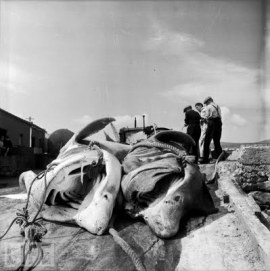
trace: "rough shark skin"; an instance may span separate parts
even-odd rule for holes
[[[120,188],[121,176],[121,165],[116,156],[120,158],[125,155],[130,148],[117,143],[114,144],[98,143],[110,151],[97,147],[93,144],[88,146],[89,141],[81,141],[86,137],[98,131],[115,119],[109,118],[105,118],[91,123],[73,136],[61,150],[59,155],[51,164],[46,167],[50,169],[42,178],[35,178],[36,174],[31,171],[22,173],[19,179],[20,186],[28,192],[30,189],[30,200],[38,210],[44,201],[44,207],[41,216],[46,220],[62,222],[75,223],[94,234],[101,235],[107,228],[112,215],[118,193]]]
[[[37,209],[43,204],[43,196],[46,190],[45,201],[45,209],[41,214],[46,220],[62,222],[76,223],[90,232],[94,234],[101,235],[107,229],[113,210],[120,187],[121,177],[121,165],[115,157],[106,151],[102,151],[103,156],[102,160],[102,164],[98,165],[100,159],[98,151],[94,150],[90,150],[82,146],[79,153],[73,153],[78,151],[77,147],[69,156],[62,160],[58,160],[53,169],[46,174],[46,189],[45,186],[45,177],[38,179],[33,183],[30,195],[30,199]],[[31,184],[35,178],[35,174],[31,171],[23,173],[20,177],[20,183],[21,187],[25,187],[28,193]]]
[[[198,166],[189,161],[183,145],[194,145],[193,139],[186,134],[175,131],[163,131],[134,146],[130,146],[119,143],[105,141],[91,142],[85,139],[103,128],[114,120],[113,118],[103,118],[89,124],[73,136],[60,151],[58,156],[48,167],[48,172],[38,178],[34,172],[30,171],[22,173],[19,180],[20,186],[30,193],[30,200],[38,210],[43,205],[41,215],[45,220],[70,223],[74,223],[94,234],[101,235],[107,230],[119,194],[123,192],[125,209],[131,217],[142,217],[156,235],[162,238],[168,238],[174,236],[179,230],[181,219],[184,215],[190,212],[198,212],[202,214],[209,214],[216,211],[210,194],[205,184],[204,175],[201,174]]]
[[[126,201],[125,208],[128,214],[132,217],[142,217],[156,235],[162,238],[168,238],[174,236],[178,231],[180,226],[181,218],[188,213],[193,212],[197,212],[201,214],[209,214],[217,211],[214,205],[213,201],[204,181],[204,175],[202,175],[197,165],[184,159],[186,154],[182,147],[175,144],[175,140],[182,144],[193,143],[187,135],[180,132],[164,131],[162,135],[158,134],[139,144],[134,146],[123,162],[124,175],[121,185],[124,196]],[[173,142],[169,141],[173,138]]]

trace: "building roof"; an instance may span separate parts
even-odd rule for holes
[[[46,132],[46,130],[38,126],[33,123],[32,123],[29,121],[23,119],[17,116],[10,113],[11,112],[6,111],[1,108],[0,109],[0,113],[5,113],[3,114],[9,115],[9,116],[21,121],[30,126],[31,124],[32,126],[32,127],[36,129],[44,132],[45,134]]]

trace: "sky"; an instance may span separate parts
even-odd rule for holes
[[[143,125],[143,114],[147,124],[183,131],[184,119],[183,108],[188,105],[194,106],[196,102],[201,102],[210,95],[222,110],[223,125],[222,142],[254,142],[270,138],[270,122],[267,117],[270,110],[269,82],[266,71],[270,67],[267,56],[270,48],[267,44],[269,23],[265,26],[264,17],[267,12],[263,9],[261,1],[254,0],[170,1],[50,1],[2,1],[0,3],[0,95],[0,107],[5,110],[24,119],[32,117],[34,123],[51,133],[58,129],[65,128],[75,132],[94,120],[104,117],[114,117],[116,128],[133,127],[135,116],[139,127]],[[110,130],[108,126],[105,131],[110,134]]]

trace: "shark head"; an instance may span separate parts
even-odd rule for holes
[[[91,123],[72,137],[60,151],[58,157],[47,166],[47,170],[41,175],[37,176],[31,171],[22,173],[19,179],[20,186],[30,193],[30,200],[38,210],[43,205],[42,217],[47,220],[61,222],[74,223],[94,234],[100,235],[106,230],[110,221],[120,187],[121,179],[121,164],[113,153],[117,147],[113,144],[108,146],[104,143],[107,149],[103,149],[94,144],[89,145],[82,141],[88,136],[102,129],[114,119],[110,118],[106,118]]]

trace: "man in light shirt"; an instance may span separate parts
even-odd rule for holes
[[[204,111],[204,117],[207,121],[207,127],[205,136],[203,156],[204,160],[200,162],[204,163],[208,163],[209,161],[209,157],[210,151],[209,153],[210,144],[213,138],[215,154],[215,158],[219,158],[218,157],[222,152],[222,148],[220,142],[222,131],[221,110],[219,106],[215,103],[211,97],[207,97],[204,101],[205,108]]]
[[[199,163],[204,161],[204,146],[206,133],[208,125],[207,126],[207,121],[205,117],[205,108],[202,103],[199,102],[195,104],[195,107],[200,114],[201,118],[200,122],[201,132],[199,142],[198,144],[199,148]]]

